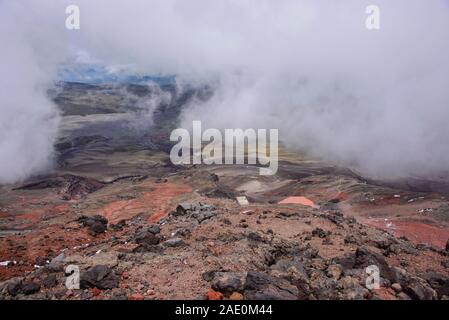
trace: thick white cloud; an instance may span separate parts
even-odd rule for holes
[[[216,87],[216,95],[208,103],[194,104],[183,114],[186,125],[193,119],[203,120],[206,126],[225,128],[244,127],[281,128],[280,138],[290,145],[345,165],[349,165],[373,176],[401,176],[413,174],[437,174],[448,171],[449,155],[449,127],[446,123],[449,115],[449,5],[445,0],[376,0],[381,10],[381,30],[369,31],[365,28],[366,8],[372,1],[354,0],[335,1],[325,0],[237,0],[218,1],[196,0],[129,0],[77,0],[81,9],[81,30],[72,33],[54,34],[55,26],[48,23],[39,28],[20,24],[26,32],[16,42],[28,47],[28,36],[37,34],[38,48],[27,57],[36,73],[25,82],[39,83],[43,67],[41,59],[53,48],[70,40],[68,48],[81,48],[94,56],[110,63],[135,64],[142,72],[176,74],[187,80],[213,83]],[[21,1],[40,11],[28,10],[28,14],[63,24],[58,12],[65,13],[55,1]],[[0,100],[4,109],[4,100],[19,101],[33,97],[29,91],[12,90]],[[13,147],[2,146],[0,153],[11,153],[11,158],[20,158],[22,149],[13,143]],[[7,120],[0,121],[2,127],[20,119],[10,106]],[[2,83],[16,65],[10,62],[6,73],[2,72]],[[10,137],[28,135],[27,130],[16,133],[11,132]],[[33,110],[29,103],[20,102],[24,110]],[[23,167],[18,166],[16,172],[22,172]],[[16,62],[19,57],[9,57]],[[0,170],[0,178],[6,175]]]

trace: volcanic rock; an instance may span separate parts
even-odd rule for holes
[[[97,215],[93,216],[81,216],[78,220],[82,225],[88,228],[90,234],[95,235],[103,233],[107,230],[108,220],[104,217],[100,215]]]
[[[33,282],[29,281],[27,282],[19,281],[15,281],[8,284],[7,289],[8,293],[12,296],[15,296],[22,293],[22,294],[29,295],[33,294],[39,291],[41,287],[40,284]]]
[[[63,271],[63,265],[65,257],[64,253],[62,253],[57,256],[58,257],[53,258],[47,266],[46,268],[51,272],[59,272]]]
[[[250,271],[247,274],[245,285],[244,297],[248,300],[293,300],[297,299],[299,295],[299,291],[297,287],[293,285],[289,282],[287,280],[270,276],[270,275],[259,272]]]
[[[231,294],[234,292],[243,292],[246,277],[246,273],[228,272],[216,272],[214,276],[212,283],[212,288],[217,291],[227,294]]]
[[[312,231],[312,236],[316,236],[320,238],[326,238],[328,234],[327,232],[320,228],[317,228]]]
[[[170,239],[164,242],[163,245],[167,247],[177,247],[185,245],[185,243],[182,238],[172,238],[174,239]]]
[[[50,274],[43,280],[43,284],[45,288],[52,288],[56,286],[58,282],[57,283],[57,278],[55,274]]]
[[[424,278],[437,293],[438,297],[440,298],[444,296],[449,296],[449,279],[435,272],[427,272],[424,277]]]
[[[93,267],[86,272],[82,273],[80,279],[80,286],[82,289],[91,288],[95,287],[102,290],[117,288],[119,283],[119,278],[115,275],[114,271],[105,265],[98,265]]]
[[[433,300],[437,298],[437,294],[435,290],[434,290],[428,285],[426,281],[420,278],[416,277],[410,277],[403,287],[405,293],[409,295],[412,299],[419,300]]]

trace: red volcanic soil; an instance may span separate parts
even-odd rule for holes
[[[116,223],[121,220],[127,220],[143,212],[150,212],[149,222],[155,222],[164,217],[172,206],[172,199],[177,196],[192,192],[191,186],[169,183],[146,183],[141,186],[152,191],[145,191],[138,198],[129,200],[119,200],[107,204],[97,212],[108,219],[110,223]]]
[[[416,244],[424,243],[439,249],[444,249],[449,238],[449,229],[435,226],[419,222],[407,221],[399,221],[389,220],[387,221],[367,221],[366,224],[384,229],[385,230],[398,237],[404,236]]]

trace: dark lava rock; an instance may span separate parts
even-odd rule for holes
[[[214,278],[216,273],[220,271],[214,270],[210,270],[205,272],[204,271],[201,276],[204,281],[208,281],[209,282],[213,280]]]
[[[152,233],[157,230],[151,227],[148,229],[137,232],[135,236],[134,237],[133,241],[139,245],[138,247],[134,249],[134,252],[154,252],[156,253],[161,251],[161,248],[157,245],[160,243],[161,239],[156,233]],[[149,231],[150,228],[153,232]]]
[[[353,235],[347,235],[344,239],[344,243],[347,244],[353,244],[360,245],[361,243],[362,242]]]
[[[104,187],[104,184],[96,180],[82,177],[74,176],[65,176],[65,183],[63,188],[60,192],[63,200],[67,200],[84,198],[85,196],[98,190]]]
[[[257,242],[264,242],[264,238],[263,237],[260,233],[256,232],[249,232],[247,237],[251,240]]]
[[[21,287],[22,292],[26,295],[29,295],[34,293],[39,292],[40,288],[41,288],[40,284],[33,282],[25,282],[23,283],[22,284],[22,289]]]
[[[302,256],[308,259],[313,259],[319,257],[319,250],[311,247],[309,248],[308,248],[302,252]]]
[[[383,256],[377,253],[372,251],[365,247],[358,247],[354,255],[345,256],[333,259],[334,264],[340,264],[343,268],[343,270],[361,269],[365,269],[369,266],[374,265],[378,267],[380,271],[380,276],[385,279],[387,279],[392,283],[396,282],[397,278],[396,272],[390,267]]]
[[[215,188],[205,194],[208,198],[214,198],[231,199],[235,199],[236,194],[235,193],[231,188],[225,185],[221,184],[217,184]]]
[[[154,233],[147,230],[145,230],[137,233],[134,238],[135,243],[146,246],[155,245],[159,244],[161,240],[159,236],[155,235]]]
[[[245,299],[250,300],[295,300],[299,297],[299,292],[298,288],[286,280],[274,277],[263,273],[250,271],[247,274],[245,285],[244,294]]]
[[[326,238],[328,234],[327,232],[320,228],[316,228],[312,231],[312,235],[314,236],[318,236],[320,238]]]
[[[212,287],[214,290],[225,294],[231,294],[234,292],[243,292],[244,288],[246,273],[228,272],[216,272],[213,276]]]
[[[43,284],[45,288],[52,288],[56,286],[58,282],[55,274],[50,274],[43,280]]]
[[[218,182],[219,180],[219,179],[218,175],[217,175],[213,173],[212,172],[209,176],[209,179],[214,182]]]
[[[437,295],[435,291],[428,285],[426,281],[420,278],[416,277],[410,277],[405,285],[401,284],[404,288],[404,292],[408,295],[413,299],[418,300],[432,300],[436,299]]]
[[[12,296],[15,296],[21,293],[22,283],[21,281],[13,281],[15,282],[11,282],[7,285],[7,289],[8,293]]]
[[[21,294],[30,295],[39,292],[41,287],[40,284],[33,282],[27,282],[17,281],[8,284],[7,289],[8,293],[12,296],[17,296],[15,295]]]
[[[432,271],[430,271],[425,274],[424,278],[437,293],[440,299],[444,296],[449,296],[449,278],[446,278],[440,274],[437,273]]]
[[[120,220],[119,222],[115,224],[111,224],[110,226],[113,230],[117,231],[121,231],[126,225],[126,220]]]
[[[102,233],[103,233],[107,230],[108,220],[104,217],[100,215],[96,215],[94,216],[81,216],[78,220],[82,225],[88,228],[90,234],[95,235]]]
[[[51,260],[49,264],[46,267],[48,271],[53,272],[59,272],[63,271],[63,265],[65,257],[64,253],[61,253],[61,254]]]
[[[307,279],[309,278],[303,263],[297,259],[280,259],[274,264],[270,267],[273,270],[283,273],[288,273],[292,271],[293,271],[300,276],[299,277],[303,279]]]
[[[197,219],[198,222],[201,223],[206,220],[210,219],[216,215],[216,213],[214,212],[208,211],[210,212],[206,212],[194,213],[192,216]]]
[[[185,243],[182,238],[172,238],[174,239],[170,239],[164,242],[163,245],[167,247],[179,247],[185,245]]]
[[[217,209],[213,206],[209,205],[200,203],[196,204],[190,204],[184,203],[178,205],[175,212],[172,213],[173,216],[178,216],[189,215],[191,214],[193,218],[197,219],[200,223],[205,220],[209,219],[216,215],[215,210]]]
[[[155,225],[150,226],[147,230],[149,232],[156,235],[157,233],[158,235],[161,231],[160,226],[155,224]]]
[[[96,191],[104,187],[104,184],[96,180],[72,175],[66,175],[57,177],[31,183],[20,187],[14,190],[37,190],[44,189],[55,188],[59,189],[58,192],[61,196],[63,200],[79,199],[84,197],[88,194]]]
[[[89,227],[89,231],[94,235],[98,234],[103,233],[107,230],[107,225],[104,224],[100,222],[95,222]]]
[[[364,247],[360,247],[356,250],[355,257],[355,262],[352,268],[365,268],[371,265],[375,265],[379,268],[380,272],[380,276],[393,282],[396,280],[396,275],[394,271],[388,264],[382,255],[371,251]]]
[[[328,220],[339,226],[343,224],[344,221],[343,214],[339,212],[333,212],[327,216]]]
[[[431,287],[427,281],[421,278],[414,276],[409,275],[405,270],[399,268],[395,268],[395,270],[397,281],[401,286],[404,293],[408,295],[411,299],[416,300],[433,300],[437,298],[437,292]],[[436,276],[432,274],[428,274],[429,281]]]
[[[174,214],[172,215],[179,216],[185,215],[190,211],[192,211],[192,204],[182,203],[183,204],[179,204],[176,208],[176,211],[172,213]]]
[[[98,265],[91,268],[86,272],[81,274],[80,281],[80,287],[83,289],[91,288],[95,287],[102,290],[117,288],[119,284],[119,278],[115,275],[114,271],[109,268],[108,266],[104,265]]]

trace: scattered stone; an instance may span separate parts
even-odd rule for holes
[[[375,252],[371,251],[365,247],[360,247],[356,249],[355,258],[355,262],[353,266],[355,268],[365,268],[369,266],[374,265],[378,267],[380,271],[380,276],[391,281],[396,281],[396,275],[392,268],[388,264],[385,260],[383,256]]]
[[[92,255],[78,254],[67,256],[64,260],[64,264],[67,265],[73,264],[79,266],[82,270],[96,265],[105,265],[112,269],[118,265],[118,253],[113,251],[109,252],[98,251]]]
[[[24,282],[26,281],[17,280],[15,281],[9,282],[6,288],[7,292],[12,296],[16,296],[19,294],[30,295],[39,292],[41,288],[41,285],[35,282],[30,281]]]
[[[232,293],[229,297],[229,300],[243,300],[243,295],[241,293],[236,292]]]
[[[223,294],[212,289],[209,289],[206,294],[206,299],[209,300],[222,300],[223,298]]]
[[[407,282],[402,284],[403,289],[405,293],[415,300],[434,300],[438,297],[436,291],[429,286],[426,281],[420,278],[416,277],[408,277]]]
[[[401,300],[412,300],[406,293],[402,292],[401,292],[397,294],[398,299]]]
[[[343,224],[344,220],[343,216],[339,211],[338,213],[334,213],[327,216],[328,220],[329,220],[335,224],[339,226],[341,226]]]
[[[167,240],[163,243],[164,246],[169,247],[179,247],[185,245],[185,243],[183,239],[181,238],[175,238]]]
[[[107,230],[108,220],[104,217],[100,215],[96,215],[94,216],[81,216],[78,220],[78,222],[82,223],[83,226],[87,227],[90,234],[95,236],[95,235],[103,233]]]
[[[248,239],[258,242],[264,242],[264,239],[262,235],[256,232],[250,232],[248,235]]]
[[[248,300],[296,300],[299,295],[299,291],[297,287],[293,285],[288,281],[284,279],[272,277],[272,276],[259,272],[250,271],[247,274],[245,285],[244,297]]]
[[[57,278],[55,274],[50,274],[43,280],[43,284],[45,288],[51,288],[55,287],[58,283]]]
[[[402,287],[399,283],[395,283],[391,285],[391,288],[397,293],[403,292],[402,291]]]
[[[237,203],[241,206],[248,206],[249,204],[249,203],[246,197],[244,196],[238,196],[240,197],[236,197],[236,199]]]
[[[200,223],[213,217],[216,216],[216,207],[209,205],[200,203],[196,204],[188,204],[184,203],[177,206],[176,211],[172,213],[172,216],[185,216],[187,215],[195,219]]]
[[[216,213],[211,211],[207,211],[209,212],[201,212],[192,214],[192,217],[196,218],[199,223],[201,223],[206,220],[210,219],[216,215]]]
[[[328,236],[328,232],[327,232],[320,228],[315,228],[312,232],[312,236],[318,236],[320,238],[326,238]]]
[[[176,214],[174,215],[179,216],[185,215],[190,211],[192,211],[192,204],[184,203],[180,204],[179,204],[176,209]]]
[[[40,284],[33,282],[23,282],[21,285],[21,292],[26,295],[30,295],[39,292],[41,287]]]
[[[356,245],[360,244],[360,242],[354,235],[349,235],[344,238],[344,243],[347,244],[358,244]]]
[[[113,229],[115,231],[121,231],[126,225],[126,220],[121,220],[116,224],[112,224],[110,225],[111,229]]]
[[[59,272],[63,271],[63,267],[64,263],[65,255],[64,253],[61,253],[50,261],[50,263],[45,267],[51,272]]]
[[[119,283],[119,278],[115,274],[113,270],[111,270],[108,266],[104,265],[96,265],[90,269],[86,272],[82,273],[80,279],[80,285],[82,289],[97,287],[98,289],[105,290],[110,289],[117,288]]]
[[[23,282],[22,285],[22,290],[23,294],[28,295],[38,292],[41,288],[41,285],[35,282]]]
[[[227,272],[215,272],[212,283],[212,288],[216,291],[227,294],[230,294],[234,292],[243,292],[246,274],[245,273]]]
[[[309,279],[309,278],[303,263],[298,259],[279,259],[276,263],[271,266],[271,270],[276,271],[282,274],[288,274],[289,276],[293,276],[296,279]]]
[[[151,250],[152,247],[159,244],[161,240],[159,236],[154,234],[154,233],[147,230],[145,230],[138,232],[134,237],[134,243],[139,244],[139,248],[140,247],[147,250]]]
[[[343,270],[342,266],[337,264],[333,264],[328,267],[326,271],[327,276],[337,280],[340,278],[343,272]]]
[[[12,296],[15,296],[22,292],[22,282],[20,281],[12,281],[7,285],[7,289],[8,293]]]
[[[438,273],[429,271],[424,276],[424,278],[437,293],[438,297],[441,299],[442,296],[449,296],[449,279]]]
[[[155,235],[160,233],[161,231],[160,226],[156,224],[155,224],[151,226],[146,230],[149,232]]]
[[[209,176],[209,179],[213,182],[218,182],[219,180],[219,176],[213,173],[212,172]]]

